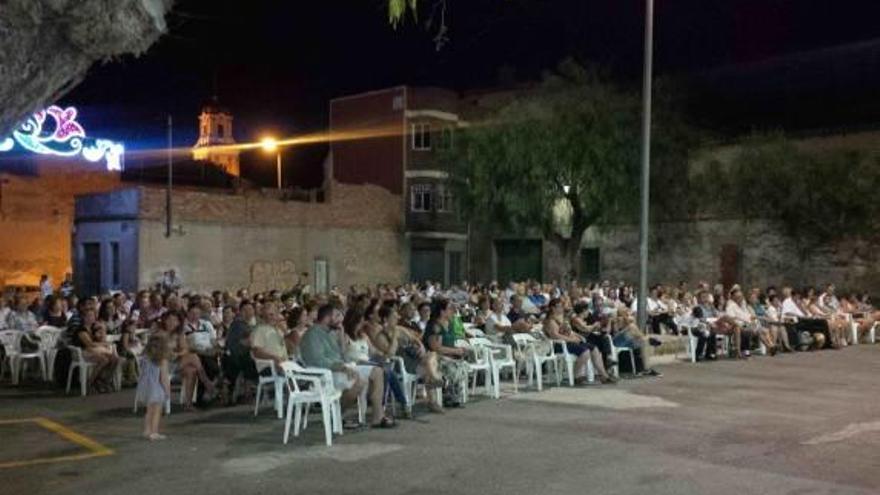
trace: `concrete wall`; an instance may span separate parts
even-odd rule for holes
[[[354,186],[334,184],[331,202],[319,204],[281,201],[271,196],[252,192],[245,195],[237,195],[195,191],[177,191],[173,197],[174,233],[171,238],[165,238],[164,210],[164,193],[161,189],[140,188],[139,251],[138,277],[141,288],[156,283],[165,269],[176,268],[187,289],[206,290],[248,287],[254,290],[289,287],[296,283],[301,272],[309,272],[311,284],[315,285],[315,260],[327,260],[329,286],[404,281],[407,259],[404,239],[401,233],[401,198],[377,186]]]
[[[694,222],[669,222],[653,225],[650,241],[650,282],[675,283],[680,280],[717,282],[721,277],[721,253],[723,244],[735,244],[740,250],[739,283],[760,286],[790,284],[798,286],[822,284],[832,282],[842,289],[880,291],[880,246],[859,241],[841,242],[833,246],[800,250],[792,239],[786,236],[779,225],[769,221],[705,220]],[[633,225],[617,227],[604,233],[592,228],[585,234],[583,247],[599,247],[601,279],[638,280],[638,227]]]
[[[164,270],[175,267],[187,289],[204,291],[218,289],[235,289],[247,287],[254,291],[292,287],[299,279],[301,272],[309,272],[310,284],[315,284],[315,260],[322,259],[327,261],[329,285],[372,284],[379,282],[397,283],[404,279],[402,238],[394,231],[373,229],[317,229],[261,225],[248,226],[213,222],[182,222],[183,232],[166,239],[164,223],[144,220],[140,226],[140,251],[139,278],[143,287],[159,281]]]

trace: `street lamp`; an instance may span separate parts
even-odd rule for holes
[[[276,153],[276,165],[277,183],[277,187],[279,190],[282,188],[281,161],[280,147],[279,147],[276,139],[271,137],[266,137],[261,140],[261,145],[264,151],[268,153],[275,151]]]
[[[643,74],[642,105],[641,178],[640,186],[641,196],[639,259],[639,285],[637,313],[637,320],[639,328],[644,331],[647,320],[647,304],[648,256],[650,177],[650,153],[652,93],[653,47],[653,26],[654,0],[645,0],[646,10],[644,38],[644,65]]]

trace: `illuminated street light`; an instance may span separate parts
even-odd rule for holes
[[[277,139],[270,137],[266,137],[261,140],[261,145],[264,151],[268,152],[272,152],[277,150],[278,146]]]
[[[266,137],[261,140],[261,145],[264,151],[269,152],[276,152],[276,162],[277,184],[278,190],[282,189],[282,175],[281,171],[282,169],[280,149],[277,140],[271,137]]]

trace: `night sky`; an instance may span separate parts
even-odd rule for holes
[[[215,74],[220,101],[234,111],[236,140],[251,140],[269,131],[282,135],[324,129],[329,98],[399,84],[446,86],[460,90],[498,86],[500,82],[533,80],[566,56],[608,67],[624,84],[637,84],[641,69],[643,0],[448,0],[449,42],[438,52],[432,39],[437,29],[425,27],[433,0],[423,0],[419,18],[395,30],[388,25],[383,0],[192,0],[180,0],[169,21],[170,33],[141,58],[128,57],[94,68],[87,79],[61,102],[80,107],[82,120],[91,133],[125,141],[129,149],[164,145],[165,114],[172,113],[176,122],[176,146],[189,146],[195,141],[198,108],[213,94]],[[880,2],[832,0],[656,0],[656,73],[693,76],[720,66],[753,62],[780,55],[880,37]]]

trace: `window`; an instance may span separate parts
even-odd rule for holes
[[[403,97],[401,96],[394,96],[392,102],[392,110],[396,110],[394,111],[401,110],[403,107]]]
[[[462,252],[458,251],[451,251],[447,254],[449,255],[448,278],[447,285],[458,283],[466,277],[462,277]]]
[[[431,150],[431,130],[429,124],[412,124],[411,128],[412,144],[412,150]]]
[[[218,137],[223,138],[224,136],[224,128],[223,124],[218,124],[217,128],[218,136]]]
[[[416,184],[411,186],[410,190],[411,202],[411,211],[416,212],[426,212],[430,211],[432,203],[432,186],[429,184]]]
[[[120,251],[118,242],[110,242],[111,252],[111,273],[112,277],[111,282],[111,288],[118,289],[120,285]]]
[[[440,212],[448,212],[453,210],[452,198],[451,189],[443,185],[439,185],[436,197],[436,210]]]
[[[447,150],[453,148],[453,128],[450,126],[446,126],[441,129],[438,140],[437,148]]]

